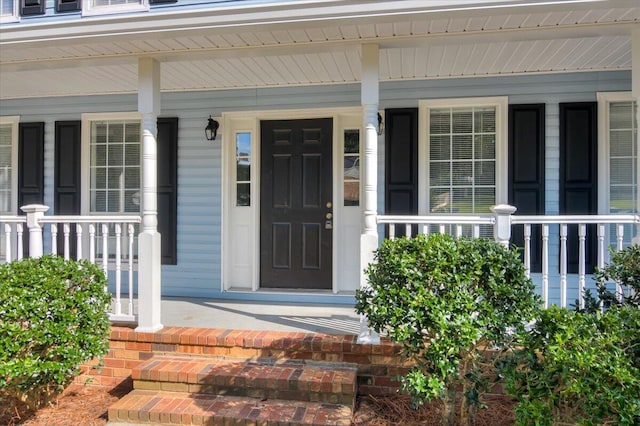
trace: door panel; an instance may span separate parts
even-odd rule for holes
[[[261,218],[260,287],[275,288],[332,289],[332,219],[327,219],[327,214],[332,214],[332,190],[332,119],[314,119],[307,120],[263,121],[261,125],[261,193],[260,212]]]

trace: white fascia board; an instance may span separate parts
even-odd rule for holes
[[[368,21],[393,17],[408,19],[427,14],[453,16],[472,13],[476,16],[481,14],[547,12],[558,10],[577,10],[587,8],[610,8],[637,7],[637,0],[497,0],[491,1],[469,0],[431,1],[415,0],[377,1],[357,1],[335,0],[323,1],[298,0],[261,4],[250,3],[245,5],[234,3],[224,7],[193,9],[178,11],[99,16],[71,21],[41,23],[22,23],[0,27],[0,45],[6,45],[63,40],[85,41],[113,35],[172,34],[178,35],[190,30],[227,30],[260,25],[262,30],[284,25],[334,22],[336,20],[356,20],[363,19]]]

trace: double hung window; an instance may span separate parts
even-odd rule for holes
[[[455,214],[488,213],[491,206],[504,201],[504,185],[499,178],[506,176],[505,151],[507,98],[463,99],[424,101],[420,104],[423,123],[423,142],[420,147],[423,159],[422,164],[424,186],[422,208],[426,212]]]
[[[600,132],[599,139],[599,213],[604,214],[614,213],[625,214],[638,213],[638,139],[637,104],[628,92],[598,93],[599,123]],[[630,243],[635,229],[631,226],[625,226],[624,237],[625,244]],[[613,244],[615,239],[615,230],[611,229],[609,233]]]
[[[18,15],[18,6],[19,0],[0,0],[0,23],[11,22],[16,22],[19,20]]]

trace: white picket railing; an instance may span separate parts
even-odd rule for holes
[[[589,224],[596,228],[597,238],[597,267],[603,268],[610,247],[616,250],[622,250],[625,241],[629,242],[634,235],[632,230],[625,236],[625,226],[637,227],[640,223],[640,215],[527,215],[517,216],[512,214],[516,209],[498,209],[494,214],[485,214],[473,216],[442,215],[414,216],[382,215],[377,218],[379,224],[387,225],[387,238],[394,238],[398,235],[410,236],[416,233],[426,234],[433,232],[450,234],[457,238],[463,236],[474,237],[487,236],[486,228],[493,228],[493,238],[505,245],[512,241],[511,225],[523,225],[523,260],[527,277],[531,277],[532,226],[539,226],[541,230],[541,258],[540,289],[545,308],[550,304],[550,282],[552,278],[559,280],[558,284],[560,305],[566,307],[568,303],[567,283],[569,275],[568,270],[568,225],[577,225],[578,267],[578,301],[582,307],[584,303],[583,297],[587,281],[586,258],[586,250]],[[558,274],[549,274],[551,257],[557,260]],[[558,243],[552,246],[557,249],[557,253],[550,253],[551,242]],[[551,235],[549,230],[558,227],[557,235]],[[621,294],[620,284],[615,282],[617,294]]]
[[[15,259],[21,259],[23,251],[23,234],[26,227],[26,217],[22,216],[12,216],[0,215],[0,224],[2,227],[2,232],[0,235],[0,263],[10,262]]]
[[[113,321],[135,322],[133,298],[137,290],[135,270],[137,265],[137,245],[138,225],[141,221],[140,216],[67,216],[41,216],[30,220],[30,216],[0,216],[0,222],[3,226],[2,243],[3,251],[0,263],[8,262],[22,258],[23,248],[23,235],[26,228],[29,232],[29,253],[52,253],[69,259],[75,248],[75,260],[84,259],[100,264],[114,289],[112,307],[109,318]],[[123,307],[122,294],[128,295]],[[126,289],[123,293],[123,283]]]

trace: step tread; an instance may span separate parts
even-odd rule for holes
[[[262,400],[254,398],[178,392],[169,392],[142,390],[134,390],[109,407],[109,422],[167,424],[226,424],[225,420],[241,424],[245,422],[252,424],[327,425],[351,425],[352,408],[346,405],[309,402],[274,400]]]
[[[251,389],[254,393],[259,389],[267,389],[285,394],[295,392],[300,394],[304,391],[321,394],[338,394],[342,396],[329,402],[346,402],[354,396],[356,391],[357,369],[339,364],[320,363],[316,364],[299,361],[274,362],[270,360],[243,360],[185,357],[168,357],[156,356],[142,363],[131,371],[136,388],[167,390],[188,390],[162,383],[178,383],[197,386],[190,387],[189,391],[218,393],[222,389],[229,391],[238,390],[242,388]],[[270,392],[269,394],[254,394],[249,396],[282,397],[277,393]]]

